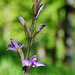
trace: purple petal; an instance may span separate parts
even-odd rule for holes
[[[31,57],[30,62],[35,58],[37,59],[39,57],[35,55]]]
[[[17,49],[19,47],[16,40],[14,39],[10,39],[11,41],[15,46]]]
[[[32,66],[33,67],[37,67],[37,63],[36,65],[35,60]],[[37,62],[37,61],[36,60],[36,62]]]
[[[13,48],[16,47],[12,44],[7,45]]]
[[[19,47],[21,46],[22,42],[21,40],[21,44],[20,42]]]
[[[29,66],[32,67],[33,66],[35,61],[33,59],[30,63],[29,61]]]
[[[18,49],[14,48],[9,48],[6,50],[16,51]]]
[[[29,62],[26,57],[24,57],[26,62],[29,63]]]
[[[41,61],[37,62],[37,61],[34,62],[37,64],[39,64],[43,62]]]
[[[35,66],[46,66],[43,64],[38,64]]]
[[[37,62],[38,61],[35,61],[33,66],[32,67],[42,66],[46,66],[43,64],[41,64],[41,61]]]
[[[25,24],[25,20],[21,17],[17,17],[23,26]]]
[[[22,59],[19,60],[23,61],[26,66],[30,65],[28,64],[30,63],[26,60]]]
[[[24,45],[25,47],[25,44],[22,44],[19,48],[21,49]]]

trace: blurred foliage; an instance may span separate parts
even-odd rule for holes
[[[19,44],[22,41],[25,45],[24,49],[23,47],[24,53],[25,55],[26,53],[28,44],[28,40],[25,35],[24,32],[23,28],[21,24],[16,17],[22,16],[25,20],[26,22],[29,26],[29,28],[32,21],[33,15],[32,7],[33,5],[32,0],[0,0],[0,75],[22,75],[21,63],[19,57],[16,53],[10,51],[6,51],[6,49],[9,47],[7,46],[10,42],[10,38],[13,38],[17,40]],[[34,26],[34,31],[38,26],[39,25],[43,23],[46,24],[46,27],[37,35],[33,44],[31,50],[29,58],[34,55],[37,54],[38,54],[38,48],[43,47],[45,52],[45,57],[40,58],[39,56],[38,60],[42,60],[45,65],[46,65],[45,67],[41,67],[35,68],[30,69],[29,75],[75,75],[75,73],[74,68],[71,68],[62,63],[61,60],[57,60],[56,65],[52,65],[52,60],[50,55],[51,53],[47,51],[49,50],[50,52],[54,46],[54,41],[56,37],[55,38],[57,27],[58,29],[58,9],[64,5],[64,0],[63,1],[61,0],[42,0],[41,4],[44,3],[46,3],[46,7],[44,9],[40,14],[36,21],[35,25]],[[63,40],[62,42],[63,37],[61,37],[56,41],[58,41],[57,46],[57,57],[58,59],[63,58],[64,54],[64,47]],[[72,21],[73,29],[73,36],[75,40],[75,34],[74,30],[75,32],[74,26],[75,28],[75,18],[74,16]],[[60,13],[62,14],[62,18],[64,19],[65,11],[63,10],[64,13]]]

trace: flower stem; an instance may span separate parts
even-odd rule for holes
[[[35,21],[35,15],[36,17],[35,13],[34,15],[31,26],[31,36],[29,38],[29,43],[27,52],[26,57],[27,58],[28,58],[31,47],[32,43],[31,45],[32,33]]]
[[[32,33],[35,21],[36,21],[36,12],[33,17],[33,19],[31,25],[31,30],[29,40],[28,50],[27,51],[26,58],[28,58],[31,47],[32,43],[31,41],[32,39]]]
[[[24,59],[24,56],[22,48],[19,53],[18,51],[18,53],[20,57],[20,59]],[[24,63],[25,62],[21,61],[22,65],[22,67],[24,67]]]
[[[26,58],[28,58],[31,47],[31,37],[29,40],[28,50],[27,51]]]
[[[32,20],[32,24],[31,24],[31,34],[32,34],[33,29],[35,21],[37,20],[35,18],[36,17],[36,14],[34,14],[33,20]],[[32,36],[32,35],[31,36]]]
[[[28,73],[23,74],[26,75],[28,75]]]
[[[24,56],[22,48],[19,53],[18,51],[18,53],[20,57],[20,59],[24,59]],[[25,75],[25,69],[23,69],[24,65],[24,63],[25,62],[21,61],[22,65],[22,75]]]

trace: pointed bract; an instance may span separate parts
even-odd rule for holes
[[[17,17],[17,20],[18,18],[22,25],[26,24],[25,23],[25,19],[24,21],[23,17]]]
[[[25,36],[27,31],[29,38],[31,36],[30,31],[28,26],[23,18],[24,17],[17,17],[23,26],[24,28],[25,34]]]
[[[36,18],[37,18],[41,11],[42,11],[46,4],[45,3],[41,5],[36,16]]]
[[[34,9],[34,14],[38,13],[37,12],[37,10],[41,1],[42,0],[33,0],[33,5],[32,9]]]
[[[42,0],[38,0],[38,3],[42,2],[40,1]]]
[[[34,39],[37,34],[42,30],[45,25],[46,24],[40,24],[36,30],[34,32],[32,38],[32,43]]]
[[[37,2],[40,3],[42,1],[40,0],[33,0],[33,3]]]
[[[40,24],[36,30],[34,31],[36,32],[40,32],[45,25],[46,24]]]

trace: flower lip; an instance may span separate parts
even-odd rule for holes
[[[35,61],[38,59],[36,58],[32,59]]]
[[[35,55],[31,57],[31,58],[29,62],[25,56],[25,59],[19,59],[24,62],[24,65],[27,69],[27,73],[31,67],[35,67],[42,66],[46,66],[40,62],[42,61],[37,61],[39,62],[36,61],[38,57],[38,56]]]
[[[35,55],[31,57],[30,61],[34,60],[34,58],[37,59],[38,57],[39,56]]]

